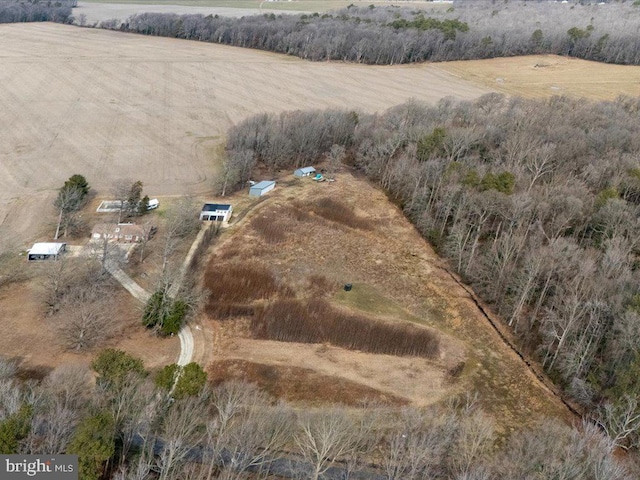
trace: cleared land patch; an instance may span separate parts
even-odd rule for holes
[[[51,205],[57,188],[72,174],[82,173],[99,195],[106,195],[117,178],[141,179],[150,196],[201,194],[211,192],[218,165],[212,152],[230,125],[254,113],[332,107],[351,108],[369,112],[382,110],[412,98],[433,102],[447,96],[471,100],[490,90],[467,83],[428,65],[373,67],[335,63],[312,63],[281,55],[211,44],[44,23],[6,24],[0,26],[0,130],[0,243],[9,231],[22,245],[45,233],[43,223],[56,215]]]
[[[295,369],[296,383],[290,386],[295,392],[306,378],[332,377],[348,383],[350,392],[333,400],[353,404],[357,386],[416,405],[434,404],[468,391],[478,391],[483,408],[493,414],[504,429],[533,423],[541,416],[566,416],[566,409],[537,380],[520,360],[501,340],[464,289],[455,282],[431,248],[382,192],[345,170],[337,175],[337,182],[316,183],[309,179],[292,180],[292,175],[285,175],[260,209],[250,213],[245,221],[225,232],[213,249],[205,277],[214,287],[208,308],[209,318],[199,319],[214,333],[210,374],[219,381],[222,377],[251,379],[270,388],[283,398],[297,398],[277,377],[284,367]],[[410,354],[372,353],[359,346],[334,343],[321,329],[338,330],[340,325],[326,321],[337,310],[344,317],[392,325],[437,333],[438,355],[432,359]],[[229,279],[238,262],[251,266],[250,280],[262,278],[260,295],[243,294],[232,298],[226,296],[222,278]],[[277,311],[277,319],[285,321],[285,337],[254,335],[253,322],[261,323],[262,309]],[[326,219],[317,208],[329,197],[343,203],[353,213],[348,222],[341,216]],[[277,222],[284,234],[269,242],[274,234],[255,220],[263,217]],[[316,338],[288,337],[289,332],[298,327],[320,333]],[[310,306],[319,299],[334,311],[316,316]],[[352,283],[353,289],[347,292],[342,288],[345,283]],[[368,327],[359,323],[363,338]],[[220,298],[223,308],[216,308],[216,298]],[[225,301],[236,309],[224,309]],[[367,228],[358,228],[365,220]]]
[[[294,402],[302,402],[306,404],[321,405],[328,403],[338,403],[348,405],[360,406],[365,402],[373,402],[377,404],[404,405],[407,401],[373,388],[333,376],[320,374],[316,370],[297,367],[249,362],[242,360],[224,360],[212,363],[209,369],[209,378],[214,385],[234,379],[256,384],[261,389],[276,398],[280,398]]]
[[[612,100],[621,95],[634,96],[640,95],[640,66],[615,65],[553,55],[534,55],[515,57],[438,63],[433,66],[463,79],[511,95],[532,98],[562,95],[573,97],[584,97],[596,100]]]

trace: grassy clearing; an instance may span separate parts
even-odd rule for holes
[[[302,402],[313,405],[325,405],[329,403],[337,403],[350,406],[360,406],[367,402],[373,402],[380,405],[406,405],[408,400],[338,377],[321,374],[310,369],[292,366],[270,365],[240,360],[221,360],[213,363],[209,369],[209,379],[215,385],[232,379],[240,380],[255,384],[262,390],[274,397],[292,402]]]
[[[352,314],[347,314],[330,306],[325,300],[316,299],[308,301],[280,300],[273,302],[257,311],[251,322],[252,333],[258,338],[287,342],[314,343],[327,343],[352,350],[359,350],[364,352],[402,356],[414,356],[426,358],[435,358],[439,352],[439,340],[434,332],[408,324],[393,324]]]
[[[468,81],[491,88],[503,93],[531,98],[548,97],[554,95],[562,95],[602,100],[612,100],[621,95],[637,96],[640,79],[640,66],[615,65],[551,55],[533,55],[516,57],[438,63],[433,66]]]
[[[368,284],[356,283],[352,285],[352,290],[348,292],[342,290],[337,293],[334,298],[339,304],[367,313],[405,319],[411,321],[420,321],[415,317],[411,316],[398,305],[388,298],[383,295],[379,290]]]

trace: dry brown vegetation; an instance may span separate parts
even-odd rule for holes
[[[387,197],[364,180],[341,170],[335,182],[316,183],[309,179],[288,183],[289,176],[279,179],[280,188],[271,193],[258,209],[249,213],[243,221],[224,232],[213,248],[205,277],[207,282],[215,281],[216,291],[244,309],[217,314],[214,294],[210,298],[207,317],[200,318],[202,325],[213,332],[210,374],[215,378],[246,378],[268,384],[271,369],[259,365],[297,368],[296,377],[320,375],[366,387],[416,405],[435,404],[464,391],[479,391],[481,406],[499,420],[500,430],[534,422],[538,415],[565,416],[566,410],[534,377],[491,328],[466,292],[448,275],[431,249]],[[333,324],[335,316],[430,332],[437,329],[439,352],[434,358],[406,357],[350,349],[326,337],[327,331],[355,327],[348,323],[344,326]],[[253,281],[250,271],[241,274],[237,269],[240,262],[252,265],[251,271],[269,274],[262,277],[270,292],[268,299],[250,290],[235,298],[225,291],[244,290],[242,275]],[[270,243],[255,227],[254,220],[258,217],[277,219],[286,237],[278,243]],[[347,222],[328,220],[317,213],[317,206],[328,203],[349,212]],[[257,338],[251,326],[265,326],[264,312],[271,314],[274,327],[286,322],[284,330]],[[359,394],[348,388],[339,401],[357,405]],[[227,368],[222,362],[252,362],[251,374],[244,374],[245,367]],[[286,382],[281,382],[276,390],[279,397],[291,398]],[[346,332],[352,337],[363,336],[368,326]],[[367,229],[350,227],[353,218],[366,222]],[[292,333],[290,341],[264,340]],[[341,288],[346,283],[353,283],[353,289],[347,293]],[[308,305],[324,305],[310,315]],[[226,270],[233,272],[230,280],[223,280]],[[278,307],[290,309],[286,316]]]
[[[262,390],[274,397],[297,403],[301,402],[307,405],[323,405],[335,403],[352,406],[361,406],[368,401],[380,405],[407,405],[407,400],[355,382],[333,376],[321,374],[312,369],[285,365],[272,365],[241,360],[220,360],[212,363],[209,368],[209,379],[214,386],[229,380],[238,380],[257,385]]]
[[[571,97],[583,97],[600,100],[613,100],[622,95],[637,96],[640,79],[640,67],[636,66],[614,65],[555,55],[530,55],[514,57],[435,63],[433,67],[450,73],[461,79],[469,81],[503,93],[530,98],[548,97],[554,95],[563,95]]]
[[[209,268],[205,274],[205,286],[211,293],[208,306],[215,311],[222,305],[237,304],[248,304],[256,300],[265,299],[280,294],[290,296],[291,292],[279,285],[275,277],[265,266],[255,262],[226,265],[222,268],[215,266]]]
[[[253,218],[250,225],[257,231],[266,242],[274,244],[280,243],[285,241],[287,232],[286,226],[283,222],[279,220],[280,217],[272,213],[267,215],[258,215]]]
[[[317,215],[327,220],[331,221],[353,228],[363,229],[364,230],[371,229],[372,226],[369,220],[362,218],[355,214],[353,210],[343,202],[327,197],[316,200],[311,206],[311,210]]]
[[[345,313],[331,306],[327,301],[320,299],[312,299],[305,302],[294,300],[278,300],[259,310],[253,317],[251,323],[252,333],[258,338],[289,342],[314,343],[327,343],[349,349],[382,354],[431,358],[437,357],[439,341],[436,334],[432,331],[409,324],[392,324],[358,315]]]

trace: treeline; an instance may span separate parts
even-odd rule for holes
[[[514,432],[507,439],[498,436],[490,419],[481,412],[473,396],[462,397],[442,406],[418,409],[377,406],[344,409],[338,406],[303,410],[269,398],[251,385],[235,382],[213,386],[205,384],[206,374],[194,363],[181,368],[172,364],[153,374],[145,370],[141,360],[118,350],[105,350],[92,363],[92,369],[79,365],[57,367],[41,379],[19,380],[20,371],[11,363],[0,359],[0,454],[78,454],[82,480],[112,479],[117,480],[140,479],[182,480],[291,478],[303,480],[358,478],[382,480],[535,478],[559,478],[587,480],[630,480],[638,477],[613,457],[614,444],[594,426],[585,424],[579,430],[546,420],[531,429]]]
[[[513,330],[524,349],[537,356],[549,373],[605,427],[621,448],[636,447],[640,432],[640,276],[638,271],[640,227],[640,100],[632,99],[595,103],[558,97],[547,100],[527,100],[489,94],[473,102],[456,103],[446,99],[433,106],[410,102],[378,115],[361,115],[346,111],[297,112],[252,117],[229,130],[226,172],[229,183],[240,187],[249,177],[249,171],[258,161],[273,171],[331,158],[334,142],[346,150],[345,159],[385,189],[401,206],[418,229]],[[315,137],[317,141],[306,144],[298,139]],[[344,126],[338,131],[329,127],[337,124]],[[328,127],[317,127],[324,118]]]
[[[640,65],[640,37],[636,34],[640,25],[640,9],[631,2],[600,5],[582,5],[545,2],[492,2],[479,0],[471,2],[458,2],[448,9],[439,8],[419,10],[394,7],[350,7],[333,13],[304,15],[271,14],[232,18],[214,16],[147,13],[135,15],[123,22],[112,20],[101,23],[102,27],[144,34],[197,40],[264,50],[292,55],[313,61],[334,60],[372,64],[391,64],[488,58],[542,53],[565,55],[605,62]]]
[[[53,1],[49,0],[0,0],[0,23],[37,22],[51,21],[61,23],[73,23],[72,8],[77,5],[77,0],[57,0]]]

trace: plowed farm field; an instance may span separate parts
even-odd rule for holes
[[[150,196],[205,194],[212,190],[219,160],[215,153],[229,126],[255,113],[332,107],[351,108],[369,112],[382,110],[412,98],[432,102],[447,96],[470,100],[490,91],[428,65],[377,67],[336,63],[313,63],[286,56],[232,47],[46,23],[0,25],[0,220],[0,244],[10,237],[22,248],[35,239],[49,239],[54,232],[55,213],[52,206],[56,191],[71,174],[84,174],[97,195],[107,195],[117,179],[140,179]]]

